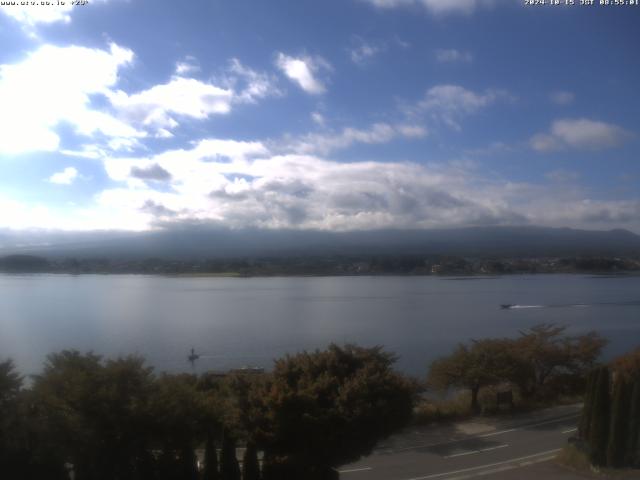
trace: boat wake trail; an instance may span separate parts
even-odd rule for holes
[[[579,308],[600,307],[623,306],[640,306],[640,301],[627,301],[625,302],[610,302],[588,303],[564,304],[533,305],[509,304],[504,304],[500,305],[501,309],[513,310],[524,309],[556,308]]]

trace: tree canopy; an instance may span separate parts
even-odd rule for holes
[[[521,361],[514,351],[512,342],[508,339],[472,340],[469,345],[460,344],[451,355],[439,359],[432,363],[428,377],[428,383],[434,387],[444,389],[451,387],[465,388],[471,391],[471,411],[479,411],[478,396],[480,388],[496,384],[516,376],[517,372],[522,370]]]
[[[378,348],[362,348],[351,345],[343,346],[331,345],[327,350],[298,354],[276,361],[274,370],[263,394],[266,415],[259,440],[269,455],[284,458],[291,468],[304,469],[307,478],[324,478],[329,468],[353,461],[370,452],[378,441],[405,425],[410,420],[416,388],[415,384],[391,369],[396,358]]]
[[[282,472],[295,472],[292,478],[324,478],[335,474],[331,467],[353,460],[370,451],[378,440],[404,425],[411,415],[415,389],[413,383],[391,369],[394,357],[378,348],[340,347],[332,345],[329,349],[287,357],[276,361],[273,373],[260,375],[242,374],[155,374],[142,358],[133,356],[107,360],[95,354],[65,351],[49,355],[41,372],[27,389],[22,389],[22,380],[9,360],[0,364],[0,471],[12,478],[66,480],[71,468],[77,480],[157,480],[238,479],[241,473],[236,457],[236,446],[246,444],[244,472],[247,477],[259,478],[258,452],[264,452],[263,478],[269,480],[270,465]],[[203,448],[205,469],[198,468],[195,450]],[[216,445],[223,448],[219,460]]]
[[[565,327],[548,324],[541,324],[521,332],[519,337],[514,339],[508,338],[473,340],[466,344],[460,344],[452,353],[433,362],[428,373],[428,384],[438,389],[458,388],[467,389],[471,392],[471,411],[479,411],[478,395],[481,388],[501,384],[510,384],[518,387],[523,397],[531,397],[538,395],[549,394],[548,390],[560,390],[577,381],[582,386],[587,373],[595,364],[606,341],[593,331],[577,336],[564,335]],[[561,379],[560,386],[548,387],[549,383]]]

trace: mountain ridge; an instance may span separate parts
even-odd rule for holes
[[[152,257],[183,259],[190,258],[212,258],[282,256],[355,255],[377,255],[394,254],[526,257],[593,255],[640,255],[640,236],[625,229],[601,230],[588,230],[534,226],[466,227],[423,230],[377,230],[336,232],[301,230],[263,230],[255,229],[233,230],[190,226],[186,227],[144,232],[86,232],[82,233],[42,232],[22,235],[15,232],[1,232],[0,237],[0,255],[23,254],[57,257],[147,258]]]

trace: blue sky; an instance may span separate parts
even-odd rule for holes
[[[640,233],[640,107],[639,6],[526,6],[518,0],[307,0],[233,1],[95,0],[84,5],[0,5],[0,210],[0,228],[16,230],[144,230],[196,223],[235,228],[250,227],[336,230],[530,224],[598,229],[625,228]]]

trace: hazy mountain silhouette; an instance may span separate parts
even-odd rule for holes
[[[241,230],[218,229],[194,226],[183,227],[141,233],[123,232],[105,232],[20,234],[8,232],[0,234],[0,255],[20,253],[53,257],[96,257],[129,259],[154,257],[184,259],[227,257],[242,257],[356,254],[360,255],[401,254],[488,256],[561,256],[590,255],[627,255],[640,254],[640,236],[626,230],[594,231],[565,228],[527,227],[482,227],[424,230],[385,230],[342,232],[249,229]]]

